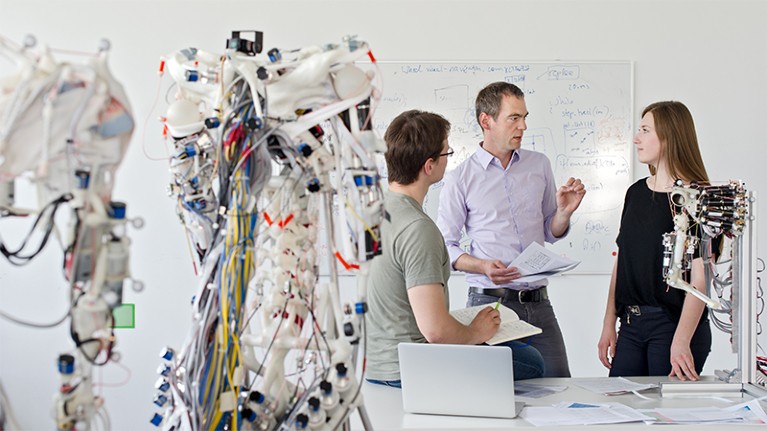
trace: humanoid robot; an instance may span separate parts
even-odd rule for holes
[[[112,195],[117,169],[129,144],[134,125],[130,104],[121,85],[115,79],[107,67],[108,41],[102,40],[98,52],[83,63],[59,62],[46,47],[35,51],[35,40],[30,35],[21,46],[0,36],[0,53],[15,63],[17,71],[0,82],[0,218],[32,216],[35,220],[27,237],[18,248],[0,240],[0,251],[10,263],[21,266],[35,258],[43,249],[52,235],[62,243],[64,273],[70,287],[68,316],[74,349],[59,356],[60,389],[54,398],[54,416],[58,430],[90,429],[97,418],[108,429],[108,416],[103,408],[104,400],[93,393],[92,368],[116,359],[112,311],[122,304],[124,282],[129,279],[129,241],[125,224],[142,225],[141,219],[128,220],[124,203],[113,200]],[[21,190],[36,194],[38,204],[30,208],[18,207],[15,202],[16,182],[22,182]],[[61,206],[69,206],[69,215],[56,216]],[[2,317],[15,322],[21,322],[3,311]],[[133,281],[132,287],[141,291],[142,283]],[[60,240],[60,231],[65,231],[66,239]]]
[[[160,409],[150,421],[164,429],[305,429],[322,430],[348,426],[349,415],[357,409],[369,429],[356,370],[360,344],[364,347],[365,278],[370,260],[381,252],[379,228],[383,217],[383,201],[375,157],[386,148],[372,128],[372,115],[378,95],[372,76],[354,63],[365,56],[376,63],[366,43],[348,37],[340,43],[285,51],[273,49],[261,55],[263,35],[259,32],[233,32],[222,55],[189,48],[174,52],[161,62],[161,69],[175,80],[176,95],[164,119],[165,131],[173,146],[170,167],[173,179],[169,189],[201,270],[192,306],[193,322],[189,336],[181,350],[164,349],[155,403]],[[354,301],[342,305],[337,267],[358,275],[358,286]],[[319,277],[323,256],[329,274]]]

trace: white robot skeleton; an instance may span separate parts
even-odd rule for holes
[[[79,64],[57,61],[48,49],[34,51],[35,39],[29,36],[22,47],[0,36],[0,53],[16,63],[16,73],[0,82],[0,218],[33,215],[37,218],[27,239],[15,250],[0,239],[0,250],[10,263],[17,265],[28,263],[43,249],[52,233],[58,238],[55,215],[60,206],[66,204],[71,208],[66,238],[63,243],[65,275],[70,284],[70,332],[77,350],[59,356],[60,389],[54,398],[54,415],[58,430],[91,429],[96,418],[100,419],[103,428],[109,428],[108,417],[102,408],[104,400],[93,394],[92,366],[103,365],[116,358],[112,311],[122,304],[124,281],[130,278],[128,249],[130,242],[125,232],[126,223],[125,204],[111,200],[115,174],[129,144],[134,125],[131,109],[123,88],[113,77],[107,66],[108,41],[102,41],[98,52],[87,63]],[[17,208],[14,197],[15,181],[23,177],[36,187],[38,206],[34,208]],[[29,250],[29,241],[37,229],[43,231],[43,238],[35,250]],[[134,281],[133,287],[140,291],[142,284]],[[4,318],[20,323],[3,311]],[[135,219],[133,225],[140,228],[141,220]]]
[[[758,356],[756,337],[758,333],[760,311],[756,309],[761,293],[756,276],[752,271],[760,272],[754,265],[757,261],[755,257],[753,204],[755,200],[753,193],[747,190],[743,182],[734,179],[723,185],[685,185],[678,179],[669,197],[675,209],[674,230],[663,235],[662,241],[664,248],[663,256],[664,278],[669,286],[686,291],[705,303],[710,310],[711,323],[722,332],[729,334],[732,352],[738,354],[738,364],[731,370],[716,370],[715,375],[724,382],[741,384],[755,382],[764,386],[763,368],[758,365],[762,358]],[[697,249],[703,261],[706,293],[700,291],[686,281]],[[713,248],[717,238],[721,240],[718,254]],[[668,391],[674,391],[670,384]]]
[[[282,52],[274,48],[262,57],[262,33],[252,31],[252,40],[234,31],[224,54],[217,55],[190,48],[174,52],[161,62],[161,70],[170,74],[177,86],[176,100],[170,105],[163,123],[174,147],[170,168],[173,178],[169,193],[178,200],[177,210],[201,268],[200,283],[193,301],[192,331],[180,351],[163,350],[155,403],[160,409],[150,422],[167,430],[236,429],[300,429],[327,430],[348,425],[349,414],[358,409],[366,428],[370,428],[359,391],[360,385],[355,369],[360,341],[364,343],[365,277],[370,260],[380,252],[379,228],[383,215],[382,194],[374,156],[386,147],[372,130],[372,105],[379,96],[371,75],[353,64],[366,55],[375,64],[367,44],[348,37],[342,43]],[[338,285],[337,264],[359,276],[355,302],[342,305]],[[328,282],[319,282],[320,248],[323,238],[328,247]],[[345,239],[337,242],[333,229],[343,229]]]
[[[694,253],[698,245],[699,237],[690,233],[693,226],[702,233],[701,255],[708,261],[712,253],[710,249],[710,239],[720,236],[736,239],[742,234],[748,213],[748,196],[744,185],[739,181],[733,181],[721,186],[700,186],[696,185],[684,186],[681,181],[677,181],[671,193],[670,198],[674,206],[680,208],[680,212],[674,216],[674,231],[663,235],[664,255],[664,278],[669,286],[683,290],[697,297],[713,310],[730,309],[729,304],[722,304],[722,289],[714,292],[718,298],[712,298],[701,292],[684,280],[684,274],[690,267]],[[709,281],[711,265],[706,265],[707,277],[707,287],[713,286]],[[737,251],[737,247],[732,250]]]

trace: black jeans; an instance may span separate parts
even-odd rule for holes
[[[618,376],[667,376],[671,371],[670,348],[677,325],[663,310],[654,312],[644,312],[640,315],[629,314],[625,313],[620,317],[620,325],[615,354],[609,374],[611,377]],[[694,360],[696,372],[700,374],[711,348],[712,338],[708,318],[700,322],[691,340],[690,347]]]

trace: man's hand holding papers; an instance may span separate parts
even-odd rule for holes
[[[547,249],[537,242],[533,242],[513,261],[507,266],[512,267],[516,267],[521,276],[513,281],[517,282],[533,282],[574,268],[581,262],[558,255]]]

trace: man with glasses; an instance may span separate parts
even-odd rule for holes
[[[451,272],[449,256],[443,238],[435,224],[423,210],[423,202],[430,186],[443,178],[452,151],[448,146],[449,121],[436,114],[412,110],[401,113],[391,122],[384,136],[387,146],[385,157],[388,170],[388,189],[384,203],[386,212],[382,229],[383,254],[372,261],[368,282],[369,311],[366,316],[367,336],[367,379],[374,383],[400,387],[400,378],[397,345],[401,342],[411,342],[453,344],[481,344],[494,336],[500,325],[500,313],[491,307],[483,308],[468,327],[455,320],[449,313],[448,280]],[[534,348],[513,342],[505,344],[514,348],[514,379],[541,377],[543,373],[543,358]]]
[[[570,377],[570,372],[563,338],[546,290],[547,280],[528,283],[513,281],[521,276],[515,268],[506,266],[533,242],[552,243],[567,235],[571,216],[585,196],[585,188],[579,179],[571,178],[557,190],[549,160],[544,154],[520,148],[528,114],[523,93],[516,85],[497,81],[480,90],[476,100],[476,118],[483,132],[483,140],[474,154],[446,176],[440,196],[439,214],[437,223],[445,241],[453,268],[467,273],[466,280],[469,285],[468,306],[500,302],[512,309],[524,320],[543,329],[543,333],[530,339],[530,343],[538,349],[545,359],[546,377]],[[464,227],[471,243],[468,253],[460,247],[461,232]]]

